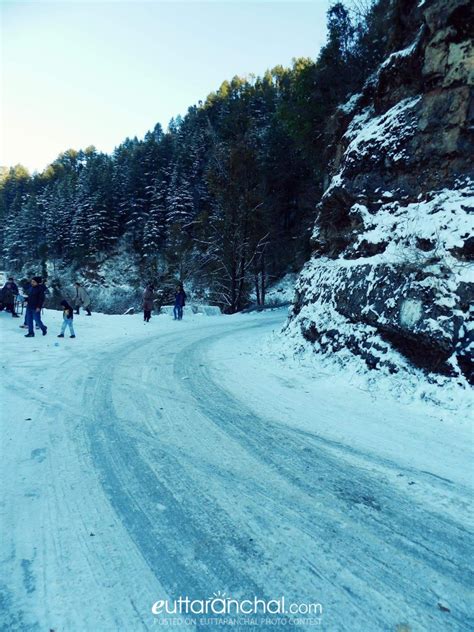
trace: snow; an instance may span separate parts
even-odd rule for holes
[[[412,327],[421,319],[423,311],[422,308],[422,301],[410,299],[406,299],[402,301],[400,312],[400,319],[403,325],[408,327]]]
[[[378,72],[382,69],[389,67],[390,65],[399,63],[402,58],[409,57],[414,54],[419,43],[421,35],[423,30],[420,29],[414,41],[410,45],[403,49],[396,51],[389,55],[385,61],[381,65]]]
[[[334,188],[340,187],[344,181],[344,172],[345,168],[366,159],[378,162],[383,158],[389,158],[395,162],[399,161],[406,157],[404,149],[407,140],[414,135],[417,123],[416,116],[416,107],[421,100],[420,96],[406,98],[399,102],[383,114],[375,116],[373,106],[368,106],[353,117],[343,137],[347,146],[341,163],[344,168],[333,176],[324,196],[328,197]],[[343,106],[343,111],[350,110],[354,105],[351,100]],[[393,194],[389,191],[385,191],[383,197],[388,198]],[[358,98],[359,94],[353,96]]]
[[[217,316],[221,315],[221,309],[217,306],[193,303],[187,303],[187,311],[191,314],[196,315],[213,316]],[[174,305],[163,305],[160,309],[160,314],[165,314],[173,317],[174,311]]]
[[[0,547],[3,569],[1,629],[77,631],[151,630],[161,626],[150,610],[157,600],[186,595],[201,599],[223,590],[236,597],[255,595],[323,604],[322,624],[329,629],[390,630],[405,622],[414,630],[469,629],[469,564],[471,512],[469,498],[472,446],[466,394],[431,384],[399,382],[399,391],[413,389],[404,399],[393,388],[398,376],[362,374],[313,354],[291,356],[280,332],[287,314],[281,309],[258,314],[205,317],[186,311],[182,322],[160,314],[144,325],[141,315],[75,317],[76,340],[57,340],[62,314],[45,310],[48,335],[25,339],[16,319],[0,312],[3,375],[1,428],[2,536]]]
[[[474,233],[474,183],[470,178],[456,184],[457,188],[427,192],[415,202],[396,201],[385,191],[376,212],[370,211],[364,204],[356,203],[349,209],[349,215],[357,226],[349,256],[345,251],[336,259],[323,257],[313,258],[305,265],[297,283],[297,290],[304,292],[305,302],[320,301],[321,288],[332,288],[340,292],[351,287],[353,275],[366,285],[365,294],[367,304],[360,308],[365,315],[373,309],[372,292],[387,276],[387,271],[399,269],[406,280],[406,288],[394,286],[392,299],[386,302],[385,307],[392,311],[408,286],[411,291],[432,290],[433,305],[463,316],[456,307],[455,295],[461,283],[471,283],[474,275],[472,262],[461,260],[454,249],[462,249],[467,238]],[[366,333],[376,344],[386,344],[376,340],[375,328],[350,322],[338,313],[326,298],[321,305],[308,306],[297,316],[294,326],[290,327],[294,345],[304,346],[305,342],[300,333],[300,325],[303,321],[313,323],[319,331],[339,329],[341,339],[355,334],[361,341]],[[446,336],[451,323],[424,317],[415,319],[413,311],[399,304],[404,313],[399,315],[402,323],[411,323],[416,330]],[[378,254],[364,256],[365,244],[380,244]],[[416,269],[423,273],[418,279],[411,278],[407,271]],[[407,366],[402,357],[397,357],[396,365]],[[388,322],[382,313],[377,318],[380,324]],[[317,225],[312,238],[317,237]],[[339,173],[334,180],[343,177]]]
[[[345,158],[347,162],[358,160],[373,153],[378,157],[385,154],[395,160],[401,159],[403,152],[402,148],[406,141],[415,132],[416,120],[414,110],[421,99],[420,96],[405,98],[382,115],[374,116],[373,107],[368,107],[360,114],[355,116],[349,126],[345,136],[349,143],[345,153]]]
[[[472,447],[471,440],[472,421],[468,414],[460,417],[458,413],[462,410],[467,413],[474,402],[473,394],[460,388],[455,395],[445,396],[440,392],[435,404],[427,395],[431,385],[418,374],[417,379],[398,386],[405,389],[405,397],[401,398],[393,389],[395,382],[401,381],[399,376],[383,377],[372,371],[366,371],[364,375],[354,373],[356,364],[341,367],[314,353],[290,355],[277,327],[259,344],[244,331],[232,337],[230,350],[228,340],[216,342],[210,354],[211,366],[221,377],[222,384],[237,395],[244,387],[247,394],[247,404],[252,402],[256,410],[268,409],[268,418],[278,419],[281,424],[293,426],[345,445],[356,446],[364,453],[369,449],[378,455],[408,467],[430,468],[433,474],[450,478],[468,486],[472,481],[470,468],[466,467]],[[278,398],[272,395],[278,391]],[[464,457],[457,451],[465,452]]]
[[[470,182],[458,190],[445,189],[431,194],[430,199],[404,205],[398,202],[384,204],[376,214],[369,214],[365,208],[364,217],[365,229],[359,238],[359,243],[363,240],[378,243],[389,234],[394,235],[392,243],[397,243],[403,235],[409,234],[411,238],[427,239],[434,242],[437,247],[446,250],[463,246],[464,239],[474,231],[474,216],[471,211],[474,207],[474,182]],[[357,204],[357,210],[362,211],[365,207]]]
[[[349,114],[353,112],[359,101],[362,95],[361,93],[356,93],[351,96],[347,102],[339,106],[338,109],[339,110],[344,114]]]
[[[291,304],[293,301],[295,289],[295,285],[298,275],[295,273],[287,273],[282,278],[271,284],[267,287],[265,295],[265,305],[272,307],[283,306]],[[256,302],[256,296],[254,291],[251,296],[251,300]]]
[[[474,181],[469,181],[457,190],[445,189],[429,194],[426,199],[404,205],[399,202],[387,202],[374,214],[369,212],[365,206],[356,203],[349,212],[360,217],[364,225],[357,238],[356,247],[365,242],[376,243],[388,242],[384,252],[365,259],[359,258],[340,265],[360,265],[366,263],[379,264],[411,262],[432,271],[433,276],[420,283],[439,283],[440,266],[450,270],[453,285],[472,277],[473,271],[472,265],[458,261],[449,251],[455,248],[462,248],[466,238],[474,233]],[[417,245],[420,240],[428,240],[432,245],[432,249],[423,252]],[[429,268],[429,263],[435,256],[440,262]]]

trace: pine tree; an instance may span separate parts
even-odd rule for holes
[[[177,166],[175,164],[166,198],[167,214],[167,222],[170,227],[174,227],[181,230],[190,228],[192,222],[194,206],[191,186],[188,177],[183,173],[179,173]]]
[[[166,194],[165,183],[162,177],[158,177],[152,189],[151,206],[144,228],[143,235],[143,254],[146,261],[150,266],[153,262],[156,268],[156,261],[159,250],[164,244],[166,236],[167,215],[166,206]]]
[[[81,171],[75,193],[74,208],[71,224],[70,235],[71,252],[74,258],[81,260],[87,255],[89,246],[89,238],[90,214],[92,206],[92,202],[87,169],[85,168]]]

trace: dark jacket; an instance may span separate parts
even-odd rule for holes
[[[19,291],[18,290],[18,286],[13,282],[7,282],[4,286],[4,288],[3,289],[9,292],[13,292],[11,293],[15,296],[18,295]]]
[[[32,287],[31,284],[27,284],[23,289],[23,293],[24,293],[23,297],[25,305],[27,306],[28,300],[28,298],[31,292]]]
[[[1,302],[6,305],[10,304],[14,302],[14,295],[12,291],[8,288],[6,286],[1,289],[0,294],[1,298]]]
[[[18,293],[18,287],[13,283],[7,282],[2,290],[2,303],[9,304],[14,303],[15,297]]]
[[[35,309],[40,309],[43,307],[45,296],[45,286],[41,284],[31,288],[28,297],[28,308]]]
[[[73,320],[74,315],[74,311],[72,307],[70,306],[66,307],[64,307],[63,312],[63,317],[64,319]]]
[[[181,290],[175,294],[175,306],[178,307],[183,307],[185,306],[186,294],[184,291],[185,290]]]

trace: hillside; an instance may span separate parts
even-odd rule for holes
[[[309,236],[327,172],[327,158],[321,148],[328,119],[352,91],[361,87],[382,56],[387,44],[384,7],[390,0],[380,0],[364,15],[355,15],[339,2],[328,11],[327,41],[315,58],[296,58],[291,67],[274,66],[261,76],[233,77],[189,109],[184,117],[173,118],[165,130],[159,123],[142,138],[127,138],[108,155],[91,146],[81,149],[67,149],[42,172],[30,174],[21,164],[0,172],[0,267],[18,279],[36,274],[44,275],[57,300],[68,291],[75,279],[83,282],[93,296],[95,309],[119,312],[138,299],[147,280],[166,291],[179,280],[229,314],[249,306],[253,292],[258,305],[266,304],[266,287],[276,280],[299,271],[310,255]]]
[[[474,251],[473,106],[474,60],[473,45],[474,5],[466,0],[412,2],[397,0],[392,5],[390,52],[362,89],[338,110],[331,122],[332,140],[332,179],[319,204],[312,237],[312,257],[304,267],[296,286],[296,297],[287,331],[296,340],[307,340],[320,352],[330,354],[354,353],[362,358],[369,367],[396,372],[405,364],[402,356],[424,369],[455,376],[463,372],[472,379],[472,304],[473,300],[472,261]]]

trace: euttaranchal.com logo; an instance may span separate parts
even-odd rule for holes
[[[162,618],[160,620],[163,624],[168,617],[168,624],[173,623],[170,617],[175,617],[174,623],[179,623],[178,618],[197,617],[207,617],[206,622],[201,618],[199,623],[217,624],[221,623],[232,624],[230,617],[252,617],[259,616],[271,617],[274,624],[289,624],[295,622],[293,618],[304,617],[312,617],[305,623],[319,625],[323,610],[322,604],[314,602],[287,602],[285,596],[281,596],[275,599],[265,599],[255,596],[245,599],[238,599],[227,596],[225,592],[217,591],[212,597],[204,599],[192,599],[187,596],[180,596],[174,599],[158,600],[151,607],[152,614]],[[233,620],[233,624],[255,624],[255,619]],[[196,623],[188,619],[187,623]],[[266,623],[272,623],[268,619]]]

